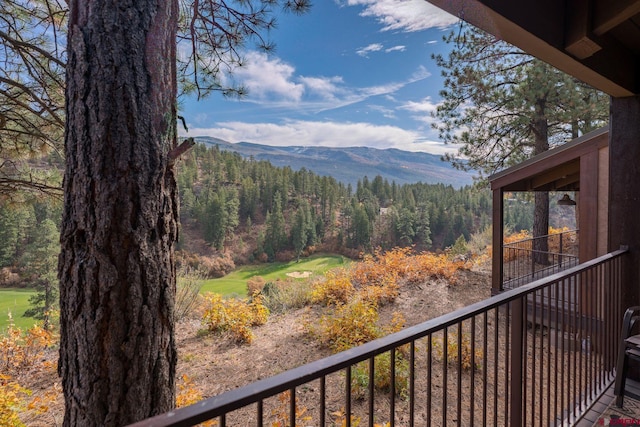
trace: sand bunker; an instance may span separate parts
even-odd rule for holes
[[[311,276],[313,272],[309,271],[305,271],[303,272],[293,272],[287,273],[285,274],[289,277],[296,278],[307,278]]]

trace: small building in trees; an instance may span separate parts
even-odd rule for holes
[[[607,220],[608,224],[607,249],[610,253],[623,246],[628,247],[629,255],[623,275],[624,286],[620,295],[624,307],[640,303],[640,222],[636,217],[640,204],[640,171],[637,166],[640,155],[640,28],[640,0],[628,0],[617,2],[598,0],[581,1],[531,0],[516,3],[508,0],[427,0],[432,4],[486,31],[611,96],[608,142],[609,161],[608,174],[609,179]]]
[[[489,178],[493,195],[493,234],[492,289],[494,293],[523,284],[574,265],[590,260],[607,253],[609,193],[609,128],[604,127],[498,173]],[[560,233],[544,237],[551,241],[548,252],[545,256],[547,263],[536,262],[531,246],[504,247],[505,195],[513,192],[556,192],[563,197],[566,205],[576,212],[576,229],[566,233]],[[568,192],[574,194],[574,200],[569,198]],[[560,202],[557,198],[551,203]]]

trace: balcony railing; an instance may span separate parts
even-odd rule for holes
[[[503,285],[502,289],[511,289],[533,281],[570,268],[578,264],[578,229],[559,233],[503,244]],[[548,250],[543,251],[535,248],[541,247],[538,243],[546,239]]]
[[[139,422],[134,426],[189,426],[214,418],[219,426],[259,426],[268,425],[297,426],[354,425],[423,426],[520,426],[573,424],[612,382],[622,315],[621,288],[622,266],[625,251],[620,250],[564,271],[358,347],[216,396],[196,404]]]

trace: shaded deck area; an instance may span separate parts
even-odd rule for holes
[[[613,386],[612,384],[575,425],[578,427],[592,427],[605,425],[640,425],[640,401],[630,397],[625,397],[622,409],[615,406],[615,397],[613,393]],[[634,382],[633,387],[640,387],[640,383]],[[632,424],[629,421],[637,423]]]

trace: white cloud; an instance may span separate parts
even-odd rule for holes
[[[376,52],[384,50],[385,53],[389,53],[391,52],[398,51],[402,52],[406,50],[406,46],[399,45],[384,49],[383,45],[379,43],[375,43],[359,49],[355,52],[360,56],[368,58],[368,54],[371,52]]]
[[[430,76],[429,72],[423,67],[419,67],[407,80],[366,87],[351,87],[339,76],[300,76],[296,74],[295,67],[276,57],[272,57],[260,52],[248,52],[244,65],[236,70],[232,76],[223,76],[224,84],[230,84],[232,78],[248,89],[248,95],[242,101],[257,103],[274,107],[303,109],[307,111],[317,112],[331,110],[364,101],[370,97],[391,94],[405,86]],[[383,49],[382,44],[374,44],[362,49],[370,52]],[[401,50],[399,45],[391,50]]]
[[[382,106],[383,105],[369,105],[368,108],[373,111],[377,112],[381,114],[385,117],[391,119],[395,119],[397,118],[396,111],[390,108]]]
[[[353,87],[348,85],[341,76],[300,76],[296,74],[295,68],[276,57],[268,57],[265,53],[251,52],[247,54],[247,60],[244,66],[233,75],[249,90],[248,96],[242,100],[276,108],[293,108],[299,111],[305,111],[313,113],[328,111],[362,102],[372,97],[381,96],[390,96],[407,85],[424,79],[432,75],[424,66],[418,67],[407,80],[378,85],[362,87]],[[378,50],[370,45],[368,51]],[[198,120],[194,125],[199,125],[203,122]]]
[[[398,51],[402,52],[406,50],[406,46],[400,45],[385,49],[386,54],[387,53],[391,52]]]
[[[239,142],[243,141],[275,146],[317,146],[340,147],[366,146],[380,149],[393,148],[415,152],[420,151],[438,154],[456,151],[456,147],[448,146],[436,141],[425,140],[424,134],[392,126],[385,126],[368,123],[348,123],[305,121],[297,120],[280,124],[266,123],[224,122],[210,128],[195,128],[190,130],[189,136],[211,136],[231,142]]]
[[[437,110],[438,104],[432,102],[430,97],[427,97],[422,100],[418,102],[410,101],[399,107],[401,109],[417,113],[425,113],[429,114]]]
[[[431,76],[431,72],[428,71],[425,67],[421,65],[418,68],[412,75],[410,80],[413,82],[419,81]]]
[[[344,86],[344,82],[342,78],[338,76],[330,77],[310,77],[302,76],[297,79],[305,88],[305,93],[311,96],[316,96],[322,99],[329,100],[337,100],[340,96],[344,96],[347,91]]]
[[[425,30],[431,28],[444,28],[455,23],[458,19],[424,0],[346,0],[346,4],[350,6],[361,6],[364,8],[360,15],[374,18],[383,26],[382,31],[396,30],[410,32]]]
[[[373,52],[379,51],[383,49],[383,45],[379,43],[375,43],[367,46],[363,48],[358,49],[356,52],[358,55],[363,57],[367,57],[368,53]]]
[[[398,109],[408,111],[413,114],[411,114],[411,118],[417,121],[430,125],[437,120],[430,115],[437,110],[439,104],[432,101],[430,97],[426,97],[420,101],[409,101],[398,107]]]
[[[269,98],[274,96],[281,99],[292,101],[300,101],[304,92],[304,86],[293,81],[295,68],[276,57],[270,57],[264,53],[260,52],[251,51],[246,54],[244,65],[235,69],[232,77],[227,75],[224,79],[236,79],[249,90],[252,98],[260,100]]]

